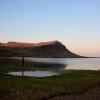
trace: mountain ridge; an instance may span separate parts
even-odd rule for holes
[[[33,43],[25,43],[19,42],[15,42],[1,43],[0,46],[0,56],[4,56],[17,57],[25,55],[23,56],[27,57],[39,57],[43,58],[41,57],[46,58],[83,58],[83,56],[78,55],[72,52],[65,47],[61,42],[57,41],[51,41],[47,42]]]
[[[60,41],[53,41],[45,42],[33,43],[20,42],[7,41],[9,42],[5,43],[0,43],[0,46],[4,46],[17,47],[25,47],[38,46],[49,45]]]

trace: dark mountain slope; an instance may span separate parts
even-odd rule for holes
[[[0,47],[0,56],[9,56],[13,57],[22,56],[24,53],[24,56],[29,57],[47,57],[54,58],[52,57],[59,58],[79,58],[83,56],[80,56],[69,51],[61,42],[57,41],[52,41],[50,42],[44,42],[35,44],[33,43],[34,44],[30,43],[32,44],[28,43],[23,43],[11,42],[3,45],[3,43]]]

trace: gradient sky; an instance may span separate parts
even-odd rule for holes
[[[47,41],[58,40],[65,44],[67,48],[76,53],[81,55],[88,56],[100,56],[100,0],[0,0],[0,42],[14,41],[29,42],[36,42]]]

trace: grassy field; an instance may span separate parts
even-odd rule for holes
[[[14,76],[6,75],[5,73],[9,71],[17,71],[22,70],[22,67],[18,66],[20,67],[0,67],[0,100],[45,100],[49,97],[57,94],[68,93],[68,94],[73,93],[78,93],[83,91],[90,87],[94,86],[95,85],[100,84],[100,72],[98,71],[66,71],[67,72],[58,76],[47,77],[41,78],[23,77]],[[38,70],[38,67],[32,67],[31,71],[32,70]]]

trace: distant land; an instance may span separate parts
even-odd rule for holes
[[[83,58],[85,57],[76,54],[67,49],[61,42],[57,41],[49,41],[51,42],[47,42],[33,43],[26,43],[16,42],[0,43],[0,57],[7,57],[5,56],[10,57],[20,57],[24,55],[26,57],[33,57],[48,58]]]

